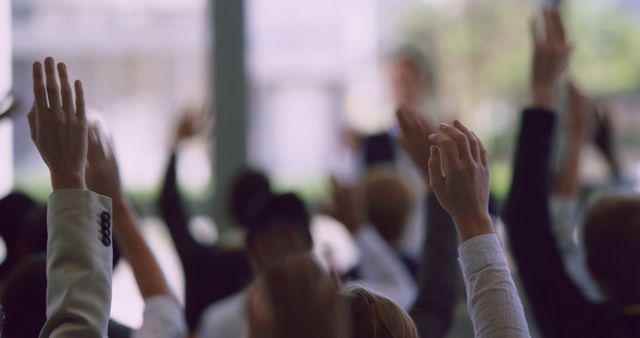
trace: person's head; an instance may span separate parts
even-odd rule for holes
[[[362,182],[362,188],[365,210],[365,214],[369,223],[375,227],[383,238],[392,246],[398,245],[406,228],[406,227],[413,203],[413,197],[411,192],[404,182],[391,172],[384,170],[373,170],[366,175]]]
[[[344,292],[342,298],[345,305],[347,316],[351,316],[349,322],[351,326],[352,333],[351,337],[356,338],[417,338],[418,334],[415,325],[409,315],[404,310],[387,298],[377,295],[361,288],[355,288]]]
[[[46,320],[46,290],[47,286],[46,269],[46,255],[34,255],[26,258],[21,261],[10,274],[5,285],[2,296],[2,327],[0,336],[7,338],[38,337],[40,331]]]
[[[429,91],[432,91],[433,79],[426,59],[424,55],[418,48],[411,46],[406,46],[395,51],[391,56],[389,62],[392,99],[396,105],[407,105],[412,107],[419,103]]]
[[[246,229],[247,225],[251,219],[251,215],[262,202],[271,195],[271,190],[268,178],[261,172],[254,169],[246,169],[237,173],[231,182],[227,196],[227,206],[228,212],[236,224]]]
[[[635,258],[640,256],[640,196],[616,194],[601,198],[586,213],[584,224],[584,238],[586,249],[588,267],[604,294],[612,300],[618,302],[640,302],[640,265],[636,264]]]
[[[6,256],[4,261],[0,267],[0,278],[6,276],[20,259],[31,253],[40,252],[46,250],[46,208],[38,204],[26,195],[18,192],[14,192],[0,199],[0,236],[4,240],[6,247]]]
[[[313,246],[313,242],[310,231],[310,216],[304,203],[299,197],[291,193],[273,195],[264,200],[252,215],[248,224],[246,239],[246,247],[248,255],[256,270],[260,271],[294,254],[309,252]]]

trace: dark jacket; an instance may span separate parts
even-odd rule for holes
[[[533,108],[524,111],[517,143],[512,184],[504,214],[504,221],[507,226],[511,247],[531,308],[540,330],[545,338],[581,338],[598,337],[615,338],[640,337],[640,316],[624,316],[618,307],[608,304],[595,304],[586,299],[570,278],[564,269],[562,259],[553,236],[550,220],[549,205],[550,184],[551,178],[549,166],[553,131],[556,124],[556,115],[553,111]],[[629,264],[636,264],[631,259]]]

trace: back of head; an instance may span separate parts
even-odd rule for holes
[[[418,338],[417,330],[410,316],[404,310],[387,298],[380,296],[360,288],[357,288],[346,291],[343,296],[347,313],[351,318],[352,333],[351,337],[356,338]]]
[[[587,259],[590,270],[605,292],[609,297],[613,297],[617,301],[640,301],[640,266],[634,261],[634,257],[640,257],[640,196],[616,194],[601,199],[592,206],[587,213],[585,219],[584,237],[587,254]]]
[[[291,193],[273,195],[264,200],[252,215],[247,228],[246,244],[254,262],[259,261],[266,264],[270,264],[274,261],[285,257],[290,254],[304,252],[311,250],[313,245],[310,229],[310,216],[304,202],[296,195]]]
[[[392,245],[396,245],[400,241],[406,227],[413,203],[413,196],[409,189],[397,176],[390,172],[382,170],[375,170],[367,174],[362,183],[363,195],[367,220],[374,226],[385,240]]]
[[[7,251],[5,259],[0,266],[0,278],[4,278],[24,256],[31,253],[44,252],[46,248],[46,208],[36,203],[28,196],[18,192],[13,192],[0,200],[0,235],[5,242]]]
[[[267,177],[262,172],[252,169],[246,169],[236,174],[231,183],[227,198],[227,207],[230,215],[239,226],[246,227],[251,219],[251,215],[262,201],[271,195],[271,188]]]
[[[13,192],[0,200],[0,234],[4,239],[7,245],[11,245],[12,242],[18,239],[21,230],[30,217],[31,211],[35,209],[37,205],[33,200],[26,195],[18,192]]]
[[[8,338],[38,337],[40,331],[46,320],[46,290],[47,286],[46,269],[46,259],[45,255],[35,255],[26,258],[17,265],[8,278],[2,296],[2,308],[3,314],[2,333],[0,336]]]

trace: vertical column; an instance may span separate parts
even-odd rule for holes
[[[225,212],[224,198],[230,179],[236,171],[247,164],[247,90],[245,66],[245,0],[213,0],[212,13],[213,42],[212,47],[213,65],[212,69],[213,89],[213,104],[215,116],[214,158],[215,196],[215,203],[214,218],[218,225],[227,225]]]

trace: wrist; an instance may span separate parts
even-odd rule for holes
[[[555,110],[555,96],[554,92],[553,87],[544,86],[540,87],[533,87],[532,94],[532,106],[539,108],[545,108],[551,110]]]
[[[64,189],[86,189],[85,177],[84,172],[70,173],[66,172],[58,173],[51,171],[51,181],[53,190]]]
[[[491,218],[487,212],[483,213],[480,213],[475,216],[468,217],[462,218],[454,218],[454,222],[456,226],[458,232],[459,238],[461,243],[467,240],[477,236],[494,233],[493,226]]]

